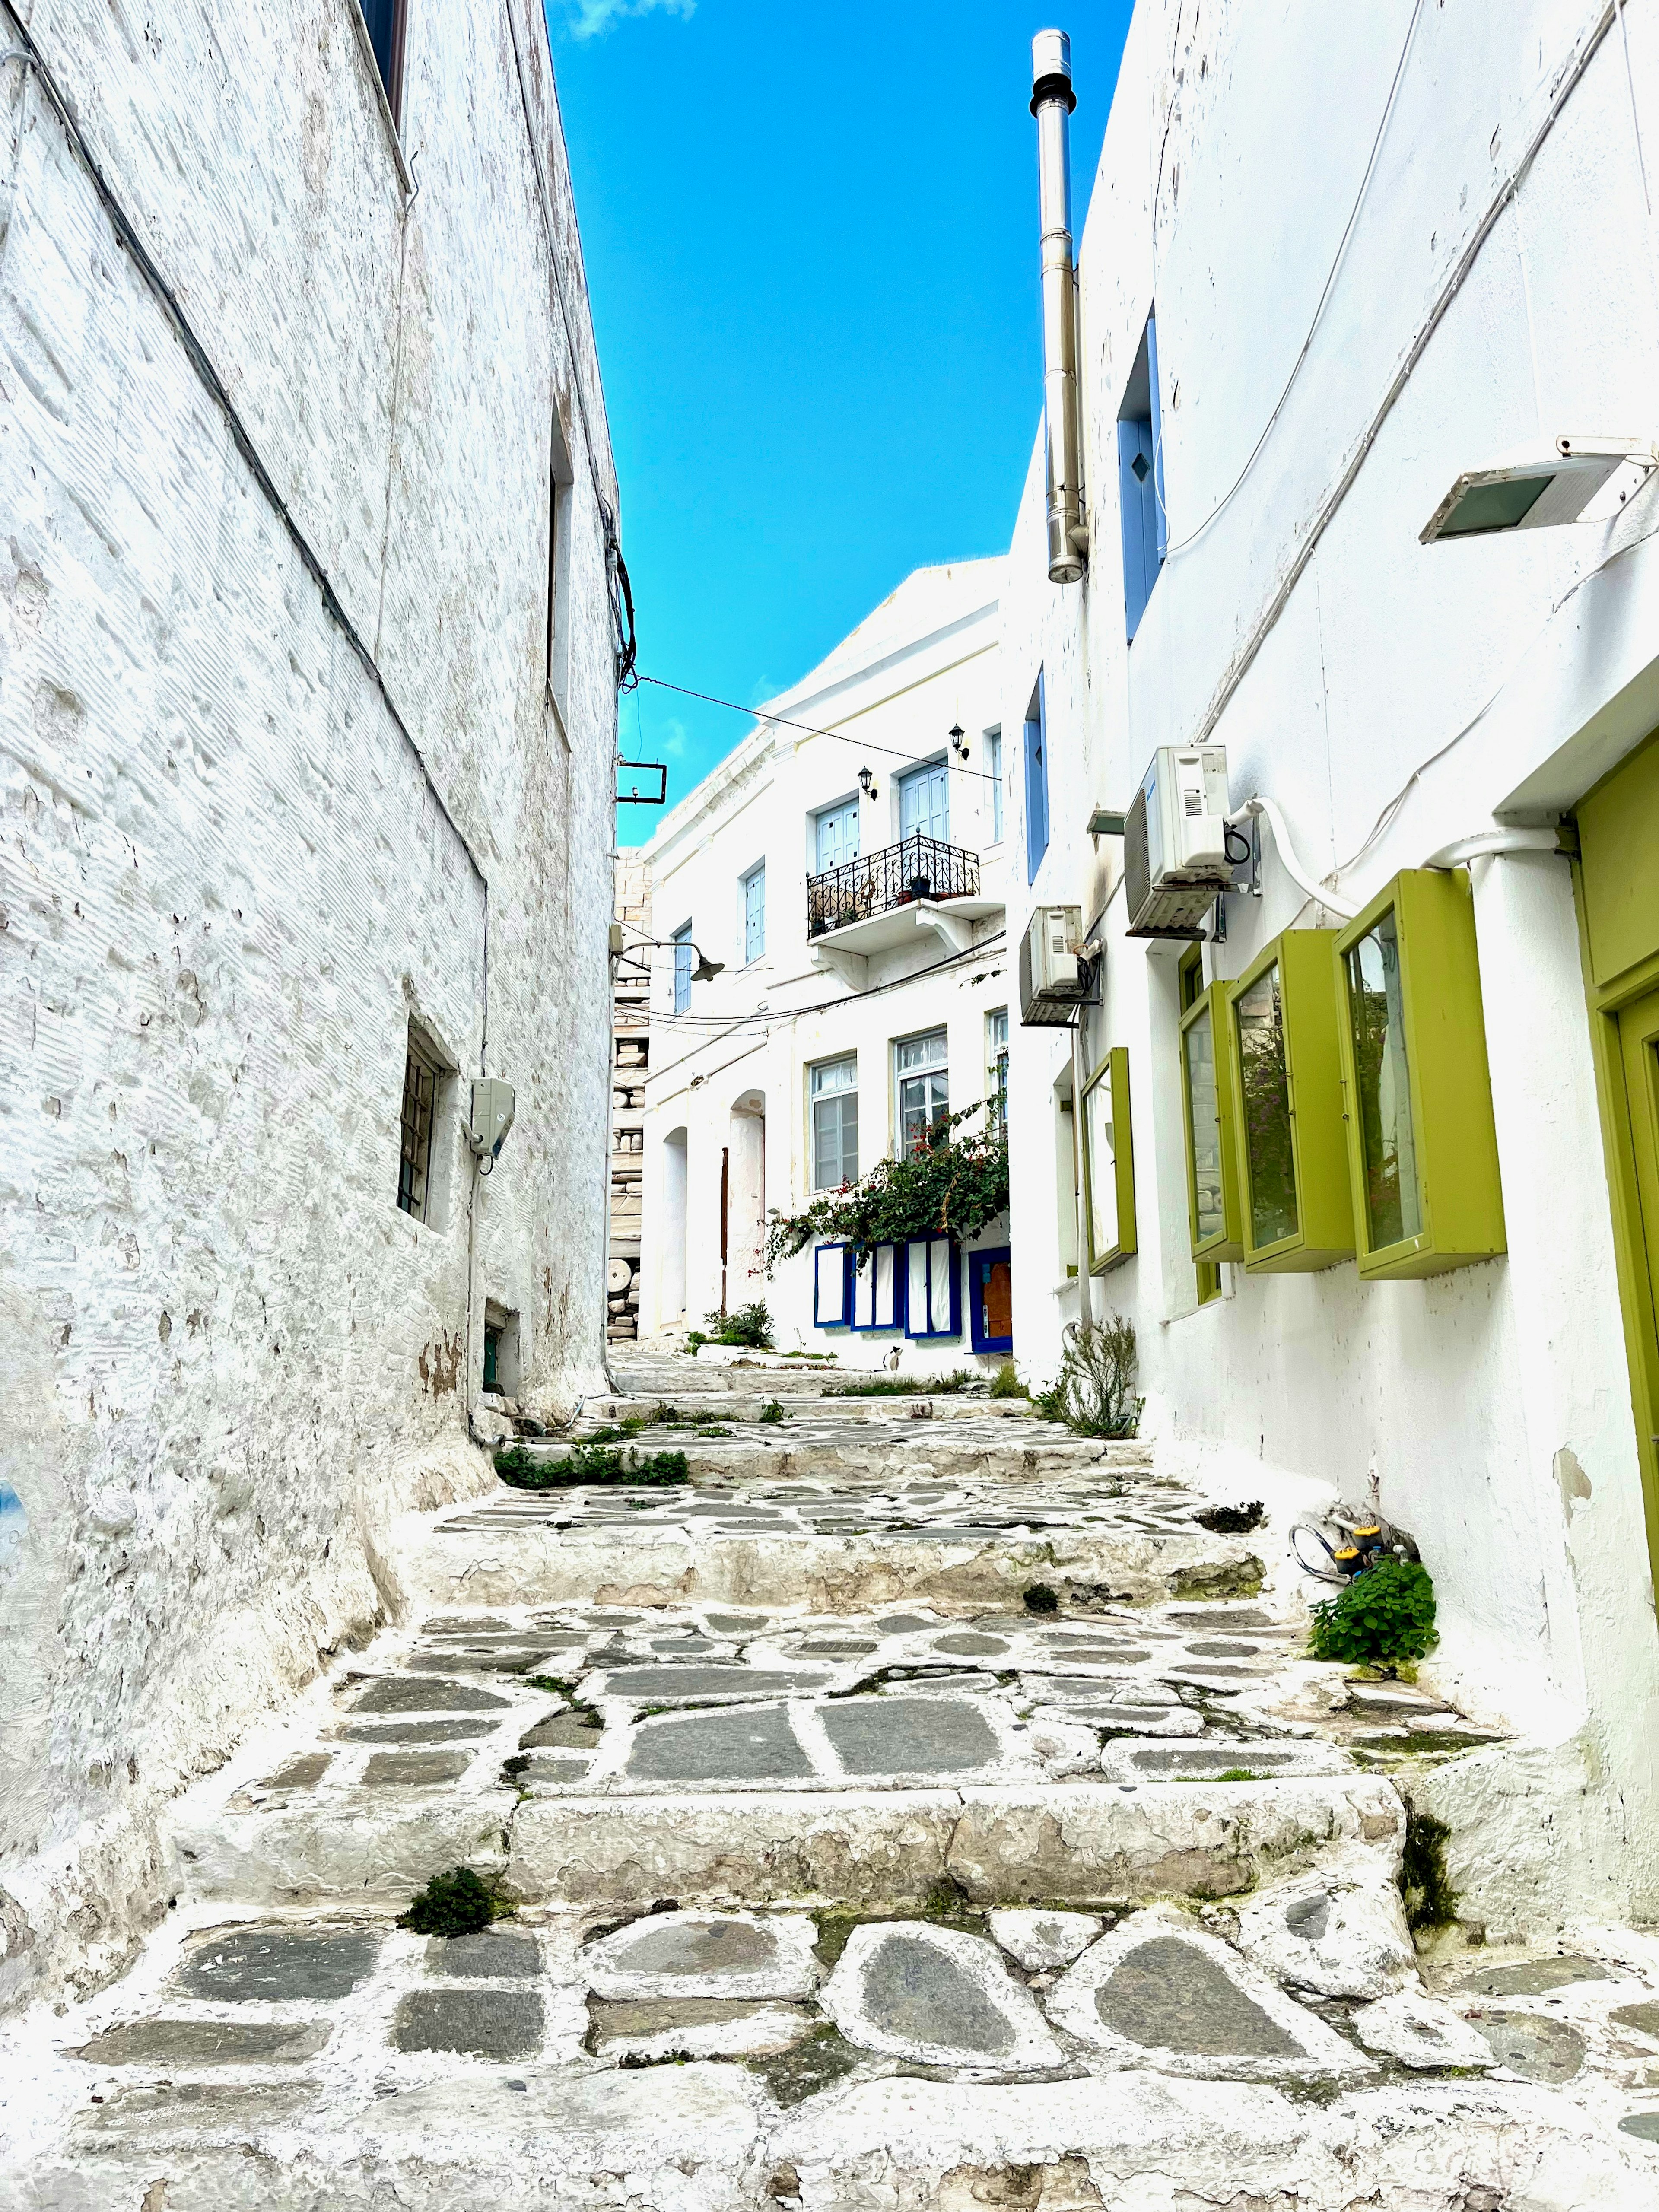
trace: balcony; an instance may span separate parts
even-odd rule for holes
[[[918,929],[933,932],[948,951],[965,951],[973,940],[973,924],[1004,912],[1002,902],[981,896],[978,854],[916,832],[893,844],[807,878],[807,929],[810,953],[815,965],[831,967],[856,987],[863,985],[868,956],[915,944]]]

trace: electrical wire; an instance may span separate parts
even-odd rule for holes
[[[766,1028],[826,1011],[830,1011],[907,986],[978,956],[1006,939],[1006,928],[958,952],[950,954],[928,967],[845,995],[803,1006],[780,1007],[762,1012],[753,1011],[730,1017],[651,1012],[652,1025],[702,1031],[708,1039],[746,1027]]]
[[[1415,0],[1385,105],[1351,211],[1317,301],[1308,331],[1279,396],[1256,441],[1231,486],[1200,524],[1182,539],[1167,544],[1166,558],[1190,549],[1234,499],[1257,459],[1282,412],[1317,331],[1371,180],[1386,129],[1394,109],[1424,1]],[[1164,505],[1161,489],[1154,483],[1160,508]]]
[[[762,724],[791,728],[853,745],[865,751],[878,754],[910,766],[932,765],[935,755],[913,756],[844,732],[823,729],[647,675],[639,675],[636,682],[734,710]],[[953,773],[994,783],[1002,783],[1003,777],[985,770],[974,770],[952,761],[947,763]]]

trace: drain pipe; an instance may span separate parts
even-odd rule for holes
[[[1081,456],[1078,400],[1076,287],[1070,219],[1069,118],[1074,108],[1068,35],[1061,30],[1040,31],[1033,40],[1033,87],[1030,106],[1038,127],[1044,361],[1048,574],[1053,583],[1072,583],[1081,579],[1089,536],[1081,500]]]

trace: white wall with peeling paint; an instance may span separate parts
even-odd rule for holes
[[[0,70],[0,1996],[107,1971],[166,1892],[155,1820],[169,1791],[222,1759],[249,1718],[401,1601],[384,1558],[393,1519],[485,1484],[489,1462],[468,1432],[487,1297],[520,1316],[520,1397],[551,1414],[602,1382],[615,684],[605,534],[617,499],[545,31],[538,9],[411,11],[401,144],[390,130],[353,0],[236,11],[41,0],[28,27],[104,177],[228,394],[269,489],[118,232],[33,70]],[[439,1115],[440,1219],[417,1224],[396,1206],[400,1091],[411,1016],[452,1064]],[[516,1085],[517,1121],[493,1175],[477,1177],[461,1133],[470,1079],[485,1071]],[[549,564],[550,480],[558,475],[560,556]],[[552,670],[544,631],[550,565],[559,596]]]
[[[1659,483],[1609,523],[1422,547],[1418,533],[1456,475],[1524,441],[1591,432],[1652,437],[1659,284],[1633,115],[1659,180],[1659,25],[1649,9],[1547,0],[1499,10],[1396,0],[1359,12],[1142,0],[1135,12],[1080,242],[1080,315],[1091,568],[1075,587],[1047,581],[1041,453],[1027,479],[1004,600],[1006,716],[1046,672],[1054,841],[1027,902],[1073,902],[1105,920],[1104,999],[1089,1048],[1129,1047],[1141,1249],[1097,1294],[1136,1322],[1148,1425],[1231,1468],[1243,1497],[1264,1466],[1379,1505],[1419,1540],[1440,1592],[1443,1640],[1431,1674],[1532,1737],[1527,1764],[1496,1751],[1442,1770],[1429,1793],[1454,1822],[1453,1873],[1498,1932],[1585,1911],[1650,1916],[1659,1908],[1659,1651],[1571,880],[1565,862],[1540,853],[1477,861],[1472,877],[1510,1245],[1506,1258],[1423,1282],[1363,1284],[1351,1264],[1304,1277],[1224,1273],[1223,1296],[1200,1308],[1188,1249],[1173,948],[1125,936],[1118,843],[1085,834],[1091,805],[1126,806],[1159,744],[1225,744],[1235,805],[1259,792],[1279,802],[1306,867],[1354,908],[1446,844],[1504,819],[1551,821],[1659,722]],[[1148,313],[1156,308],[1170,553],[1132,644],[1125,637],[1115,418]],[[1022,1364],[1051,1373],[1078,1295],[1062,1284],[1052,1164],[1014,1149],[1016,1337]],[[1228,899],[1226,939],[1204,946],[1204,979],[1235,977],[1279,930],[1336,921],[1295,886],[1263,830],[1263,897]],[[1010,1088],[1014,1127],[1050,1118],[1065,1042],[1032,1030],[1016,1036]],[[1080,104],[1101,99],[1079,49]]]

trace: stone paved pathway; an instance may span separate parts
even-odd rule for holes
[[[1303,1628],[1261,1582],[1271,1533],[1216,1537],[1143,1448],[1083,1445],[1026,1415],[870,1410],[803,1390],[791,1421],[761,1425],[725,1372],[656,1358],[604,1419],[666,1396],[690,1425],[643,1430],[639,1451],[721,1425],[723,1461],[681,1489],[506,1490],[438,1520],[403,1563],[409,1617],[331,1673],[176,1811],[177,1905],[125,1978],[82,2006],[24,2021],[10,2039],[0,2207],[36,2212],[579,2206],[645,2212],[1205,2206],[1526,2212],[1659,2205],[1659,1942],[1607,1930],[1540,1956],[1467,1952],[1420,1973],[1395,1885],[1405,1814],[1393,1780],[1490,1738],[1428,1694],[1304,1660]],[[502,1881],[519,1909],[488,1932],[446,1942],[399,1930],[395,1916],[431,1873],[461,1862]]]

